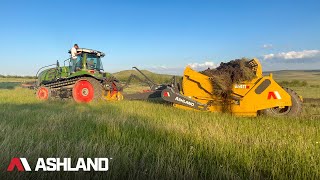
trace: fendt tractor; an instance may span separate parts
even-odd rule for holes
[[[138,68],[134,67],[145,79],[142,79],[135,75],[131,75],[126,83],[121,83],[112,75],[103,71],[101,60],[105,55],[103,52],[83,48],[77,50],[80,54],[75,61],[75,69],[72,70],[72,60],[68,59],[64,61],[64,66],[60,67],[59,62],[55,64],[43,67],[37,72],[36,95],[41,100],[46,100],[54,98],[73,98],[76,102],[85,103],[103,99],[109,101],[116,101],[125,99],[132,100],[142,100],[159,99],[170,103],[175,107],[186,109],[201,111],[220,112],[228,112],[240,116],[256,116],[260,114],[265,114],[271,116],[299,116],[302,111],[302,97],[297,95],[293,90],[287,88],[283,88],[273,79],[272,74],[263,77],[261,64],[257,59],[253,59],[248,62],[250,69],[255,73],[255,78],[249,81],[245,81],[233,85],[231,95],[226,99],[216,94],[218,87],[212,82],[212,78],[199,72],[192,70],[189,66],[185,69],[182,80],[178,81],[178,78],[174,76],[171,83],[167,84],[157,84],[149,78],[141,71]],[[122,89],[127,88],[133,78],[144,83],[149,86],[148,90],[131,94],[124,94]],[[225,102],[228,102],[227,109]]]
[[[101,60],[105,55],[103,52],[98,51],[84,48],[81,48],[76,51],[81,54],[74,60],[70,58],[64,61],[64,66],[60,67],[59,62],[58,63],[43,67],[38,71],[37,76],[37,97],[42,100],[46,100],[54,98],[68,98],[72,97],[76,102],[82,102],[87,103],[96,100],[104,98],[107,100],[119,100],[123,98],[120,92],[119,81],[109,73],[103,72],[103,66]],[[49,68],[44,70],[41,72],[39,71],[45,68]],[[72,63],[76,63],[74,67],[72,65]],[[53,68],[48,67],[57,66]],[[67,62],[68,66],[65,66]]]

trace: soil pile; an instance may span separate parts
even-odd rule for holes
[[[236,84],[245,81],[249,81],[255,78],[256,77],[255,73],[249,63],[250,61],[244,58],[242,59],[238,59],[225,63],[222,62],[218,68],[214,69],[208,69],[200,73],[207,75],[208,76],[209,76],[212,81],[214,88],[214,94],[224,99],[224,103],[229,103],[230,98],[232,91],[233,84]]]

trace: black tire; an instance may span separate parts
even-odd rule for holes
[[[82,103],[87,103],[95,101],[98,101],[103,99],[103,89],[101,83],[97,80],[93,78],[89,77],[86,77],[79,79],[74,85],[72,92],[73,99],[77,102]],[[90,88],[88,88],[84,87],[78,84],[82,82],[85,82],[88,87],[88,84]],[[90,96],[89,98],[85,96],[85,95],[83,92],[85,88],[86,90],[87,95],[91,95]],[[92,91],[91,89],[92,86]]]
[[[291,96],[292,106],[287,106],[283,108],[280,108],[276,107],[263,110],[262,109],[262,113],[263,115],[272,116],[298,116],[302,113],[302,109],[303,103],[302,101],[296,92],[291,89],[287,88],[284,88],[285,91]]]

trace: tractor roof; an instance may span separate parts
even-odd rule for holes
[[[78,47],[77,52],[81,52],[85,53],[94,54],[101,57],[104,57],[105,55],[103,52],[95,50],[84,48],[79,48]],[[71,54],[71,52],[69,49],[68,53]]]

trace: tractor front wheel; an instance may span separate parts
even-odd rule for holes
[[[37,91],[36,94],[38,99],[41,100],[47,100],[51,98],[51,91],[48,87],[42,86],[40,86]]]
[[[82,78],[76,82],[73,88],[72,92],[73,98],[76,102],[81,103],[87,103],[98,100],[102,99],[102,87],[100,83],[100,82],[95,79],[85,77],[87,78]]]
[[[303,103],[299,96],[298,97],[297,93],[292,90],[288,88],[284,88],[285,91],[291,96],[292,106],[287,106],[283,108],[276,107],[263,110],[262,113],[262,114],[270,116],[299,116],[302,112],[302,105]]]

